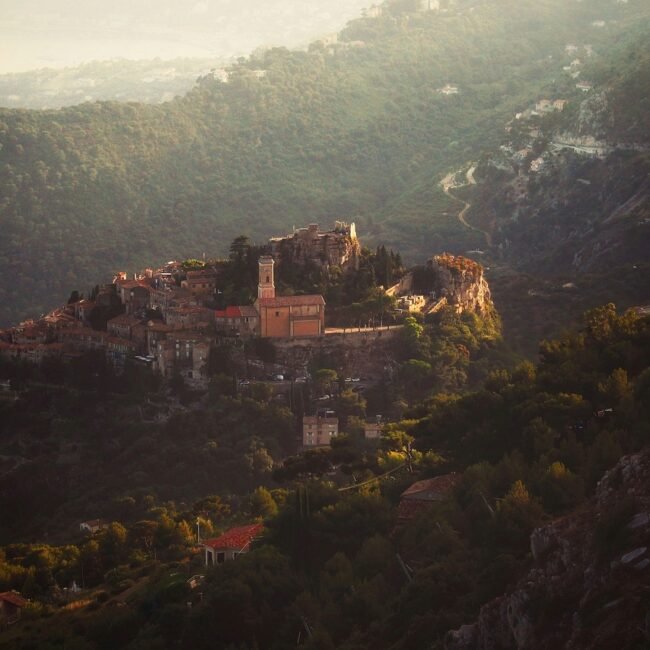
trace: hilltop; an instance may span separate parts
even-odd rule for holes
[[[399,248],[410,260],[446,250],[456,254],[482,246],[482,237],[458,221],[454,202],[437,184],[444,174],[498,146],[502,125],[561,73],[567,43],[589,43],[605,61],[611,44],[632,25],[642,25],[648,10],[642,2],[615,3],[516,2],[444,3],[429,8],[414,2],[389,2],[350,24],[336,38],[315,43],[302,53],[272,47],[228,68],[227,83],[216,75],[205,75],[186,96],[158,106],[97,102],[54,111],[0,110],[0,216],[3,226],[0,259],[7,271],[0,280],[4,324],[53,308],[51,300],[72,285],[87,286],[97,278],[109,279],[117,268],[150,266],[156,258],[199,257],[206,249],[225,252],[226,243],[243,230],[256,240],[306,221],[330,221],[349,214],[374,242]]]

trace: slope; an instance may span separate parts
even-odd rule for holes
[[[475,236],[459,224],[437,184],[444,172],[496,145],[504,119],[555,75],[565,43],[589,38],[595,47],[605,47],[649,11],[641,1],[618,5],[602,1],[589,4],[508,0],[504,2],[444,3],[441,11],[420,11],[418,2],[393,2],[382,6],[375,16],[351,22],[333,46],[315,42],[306,53],[276,48],[241,61],[230,69],[227,83],[205,76],[187,96],[159,106],[100,102],[54,111],[0,110],[0,226],[0,263],[6,272],[0,277],[1,324],[44,311],[76,287],[84,290],[91,281],[124,267],[142,266],[160,257],[223,253],[232,236],[244,231],[261,240],[296,223],[350,217],[357,219],[360,232],[405,250],[412,257],[446,249],[454,252],[475,246]],[[458,95],[439,92],[447,83],[458,86]],[[607,28],[594,29],[592,21],[605,17]]]

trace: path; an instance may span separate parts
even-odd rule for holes
[[[451,194],[450,190],[462,186],[455,183],[454,178],[457,172],[451,172],[444,177],[440,183],[445,193],[452,198],[463,203],[464,207],[460,211],[457,216],[459,221],[467,228],[481,233],[484,235],[486,243],[488,247],[492,247],[492,237],[490,233],[472,225],[466,220],[466,215],[471,207],[471,204]],[[477,185],[474,176],[475,166],[473,165],[466,171],[466,185]]]

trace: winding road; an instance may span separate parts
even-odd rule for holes
[[[454,181],[457,172],[451,172],[444,177],[440,183],[445,193],[456,201],[460,201],[465,205],[457,215],[458,219],[466,228],[482,233],[485,238],[486,243],[488,247],[492,247],[492,238],[491,234],[472,225],[466,219],[466,215],[471,206],[471,204],[451,194],[450,190],[458,187],[462,187],[463,185],[457,185]],[[473,185],[477,184],[474,178],[475,165],[472,165],[467,171],[465,176],[467,181],[464,185]]]

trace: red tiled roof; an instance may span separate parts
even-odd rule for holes
[[[422,500],[435,500],[447,495],[456,485],[460,479],[460,475],[455,473],[451,473],[428,479],[422,480],[413,484],[401,494],[401,499]]]
[[[240,307],[238,306],[227,306],[225,312],[225,317],[228,318],[239,318],[242,316]]]
[[[254,306],[250,305],[245,305],[243,306],[239,306],[240,314],[241,312],[242,317],[249,317],[256,318],[260,316]]]
[[[249,305],[242,305],[238,306],[229,306],[224,310],[215,310],[215,318],[230,318],[253,317],[258,317],[258,314],[254,307]]]
[[[298,296],[283,296],[272,298],[261,298],[257,300],[260,307],[287,307],[313,305],[326,305],[322,295],[300,295]]]
[[[16,607],[24,607],[28,601],[23,598],[18,593],[9,591],[0,593],[0,599],[13,605]]]
[[[397,512],[397,516],[398,520],[408,520],[413,519],[421,512],[431,505],[428,502],[416,500],[402,500],[399,504]]]
[[[214,549],[233,549],[241,551],[248,547],[253,540],[262,533],[264,526],[259,523],[234,528],[230,529],[220,537],[204,541],[202,545],[208,546]]]

